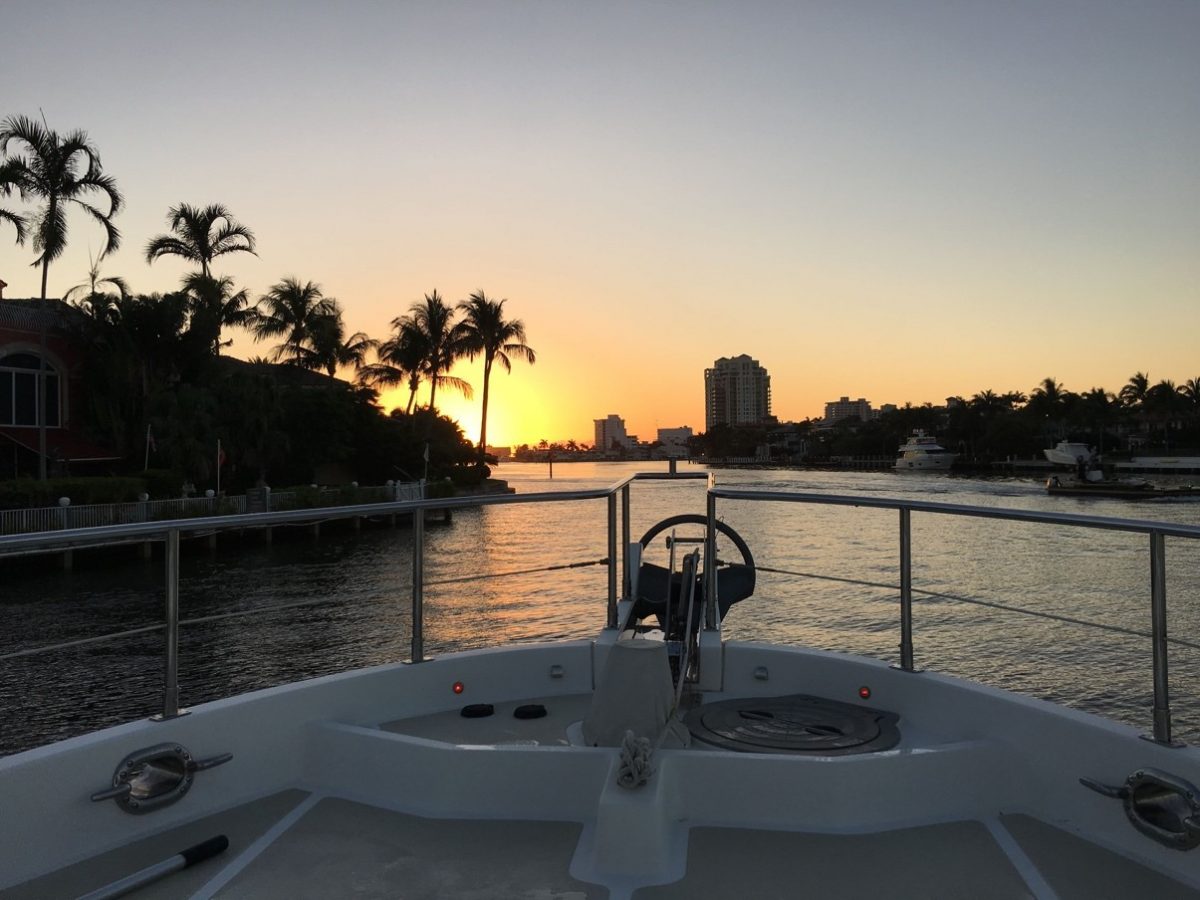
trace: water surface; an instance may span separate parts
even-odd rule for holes
[[[1140,535],[917,513],[913,517],[913,583],[918,592],[913,608],[917,666],[1101,713],[1149,729],[1152,691],[1149,639],[962,602],[968,598],[1149,633],[1149,541]],[[411,642],[411,554],[409,529],[376,529],[283,533],[270,546],[251,533],[227,539],[216,552],[188,541],[181,565],[181,615],[187,619],[315,601],[313,605],[192,625],[181,631],[181,702],[186,705],[312,676],[409,658]],[[456,512],[451,526],[426,529],[426,654],[501,644],[590,636],[605,623],[607,571],[606,502],[507,505]],[[761,639],[898,660],[898,517],[890,510],[722,500],[718,515],[746,538],[761,569],[755,596],[733,608],[724,628],[730,638]],[[0,754],[154,713],[161,703],[162,635],[152,634],[0,662]],[[163,565],[120,554],[106,564],[79,566],[74,572],[0,570],[0,654],[152,624],[163,618]],[[989,507],[1059,511],[1200,525],[1200,502],[1048,497],[1037,478],[972,478],[941,474],[775,470],[717,470],[718,483],[762,489],[921,499]],[[1200,645],[1200,542],[1167,539],[1170,636]],[[544,464],[511,464],[496,471],[521,493],[603,487],[635,471],[664,468],[664,464],[558,463],[551,482]],[[669,514],[704,511],[704,482],[638,482],[631,491],[633,537]],[[1174,726],[1185,739],[1200,740],[1200,650],[1173,645],[1170,658]],[[510,573],[576,562],[594,564],[556,572]]]

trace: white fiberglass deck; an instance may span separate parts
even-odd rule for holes
[[[86,861],[2,893],[9,900],[77,897],[214,834],[228,834],[231,847],[221,856],[140,890],[138,898],[407,898],[523,898],[527,900],[582,900],[586,898],[692,898],[834,896],[841,898],[1058,898],[1062,900],[1146,897],[1169,900],[1200,897],[1199,893],[1154,871],[1030,817],[1002,815],[982,820],[949,822],[862,833],[822,833],[693,826],[681,821],[671,842],[671,865],[681,876],[660,885],[615,874],[589,881],[590,825],[577,822],[456,819],[422,817],[323,794],[289,791],[238,807]]]
[[[932,825],[861,834],[827,834],[704,827],[689,828],[678,849],[684,877],[663,885],[595,884],[573,876],[572,864],[582,853],[586,827],[570,822],[442,819],[423,818],[332,797],[305,796],[297,792],[270,797],[4,892],[12,900],[77,896],[156,860],[200,836],[218,832],[230,834],[231,847],[224,855],[140,890],[135,896],[149,900],[180,897],[255,898],[442,898],[572,900],[587,898],[786,898],[802,896],[851,898],[1018,898],[1194,900],[1199,894],[1154,872],[1033,819],[1020,816]]]
[[[651,783],[632,791],[615,786],[616,750],[572,746],[569,731],[586,714],[592,694],[578,692],[499,700],[490,718],[463,718],[458,706],[368,725],[313,723],[304,752],[310,766],[307,787],[276,792],[162,831],[0,892],[12,900],[78,896],[218,833],[230,836],[226,853],[135,893],[138,898],[287,898],[374,897],[554,900],[754,897],[923,898],[1198,898],[1200,892],[1134,860],[1018,810],[1025,774],[991,740],[944,733],[944,722],[902,720],[905,739],[898,749],[859,757],[811,758],[698,749],[662,751]],[[523,721],[511,713],[525,703],[545,705],[547,716]],[[1013,784],[989,783],[1007,765]]]

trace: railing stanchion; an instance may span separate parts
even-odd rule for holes
[[[705,629],[714,631],[717,627],[717,596],[716,581],[717,571],[716,548],[716,498],[711,492],[706,495],[706,525],[704,571]]]
[[[1153,710],[1153,740],[1160,744],[1180,746],[1173,741],[1169,697],[1166,591],[1165,538],[1161,532],[1150,532],[1151,595],[1154,703]]]
[[[610,493],[607,497],[607,523],[608,591],[606,627],[612,629],[618,627],[617,596],[618,577],[617,566],[617,498],[615,493]]]
[[[622,543],[621,553],[622,569],[622,590],[621,595],[623,599],[631,599],[630,594],[632,589],[631,580],[631,574],[629,570],[629,548],[631,541],[630,501],[630,484],[622,486],[621,495]]]
[[[162,712],[153,718],[160,721],[176,718],[183,714],[179,708],[178,663],[179,633],[179,577],[180,531],[172,528],[165,535],[165,566],[166,582],[165,615],[164,681]]]
[[[412,572],[413,576],[412,591],[412,638],[411,663],[419,663],[424,661],[423,650],[423,577],[424,531],[425,517],[423,507],[413,510]]]
[[[900,599],[900,619],[901,631],[900,654],[900,668],[905,671],[914,671],[914,662],[912,620],[911,536],[911,509],[902,506],[899,510]]]

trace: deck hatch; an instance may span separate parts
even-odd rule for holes
[[[889,712],[808,695],[798,694],[771,698],[743,698],[702,705],[689,712],[685,720],[693,737],[707,744],[742,752],[844,755],[876,752],[893,748],[900,741],[899,716]]]

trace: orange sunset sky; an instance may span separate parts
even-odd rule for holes
[[[43,115],[54,130],[86,129],[125,195],[122,248],[102,264],[141,293],[174,290],[188,266],[168,259],[147,266],[143,250],[173,204],[224,204],[258,236],[259,257],[222,257],[215,268],[258,296],[286,274],[315,281],[343,304],[348,329],[386,338],[390,320],[434,288],[454,302],[481,288],[525,322],[538,363],[494,375],[489,437],[492,444],[592,438],[592,419],[616,412],[645,440],[659,427],[704,427],[703,370],[718,357],[749,353],[771,373],[774,414],[787,421],[819,416],[827,399],[864,396],[876,404],[934,402],[987,389],[1028,391],[1049,375],[1073,390],[1117,389],[1137,370],[1179,382],[1200,375],[1200,3],[1186,2],[788,2],[716,3],[70,2],[5,0],[0,115]],[[83,280],[101,233],[84,215],[71,216],[68,252],[49,271],[54,296]],[[39,294],[33,253],[0,228],[0,275],[11,298]],[[478,437],[478,406],[439,391],[439,405]],[[233,355],[265,355],[269,348],[237,334]],[[480,365],[465,364],[454,373],[481,387]]]

